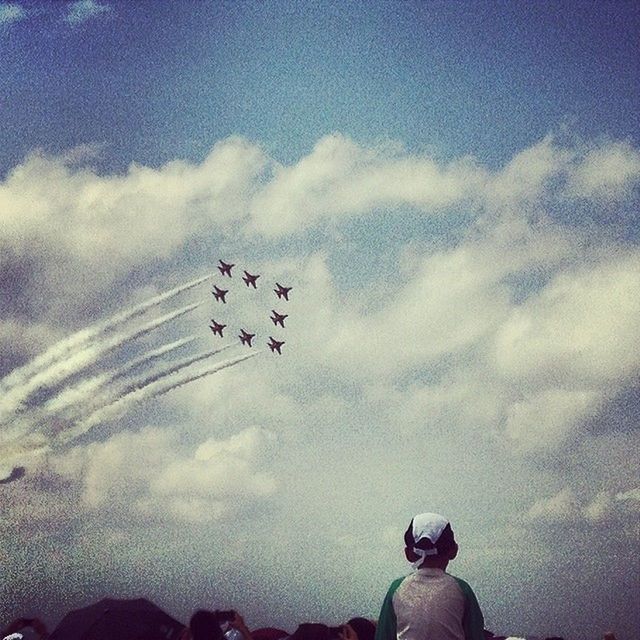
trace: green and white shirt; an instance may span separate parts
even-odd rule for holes
[[[475,595],[470,586],[464,581],[449,574],[438,568],[421,568],[408,576],[395,580],[389,588],[381,610],[376,629],[375,640],[484,640],[484,619]]]

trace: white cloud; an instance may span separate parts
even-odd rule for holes
[[[605,522],[612,514],[615,507],[612,495],[609,492],[603,491],[598,493],[584,509],[584,517],[589,521],[594,523]]]
[[[25,19],[27,16],[27,12],[19,3],[6,2],[4,3],[0,3],[0,26],[10,24]]]
[[[395,402],[398,411],[414,421],[417,409],[431,407],[445,421],[503,424],[505,437],[518,450],[556,449],[579,434],[582,424],[629,383],[640,367],[635,329],[640,323],[640,258],[636,250],[590,240],[556,222],[551,214],[568,178],[588,169],[595,157],[578,148],[563,147],[550,137],[517,155],[504,169],[492,173],[466,159],[445,165],[396,147],[365,148],[340,135],[323,137],[308,156],[285,168],[244,139],[232,138],[217,144],[200,165],[176,161],[156,169],[134,165],[122,176],[99,175],[81,164],[89,148],[54,159],[35,153],[8,175],[0,189],[0,210],[3,216],[2,240],[16,252],[30,255],[34,245],[55,247],[42,272],[48,274],[60,269],[56,256],[74,260],[75,269],[94,268],[93,296],[137,267],[178,255],[188,240],[212,233],[236,243],[243,232],[263,234],[267,243],[284,235],[301,242],[301,257],[291,257],[288,265],[258,261],[259,271],[296,275],[285,348],[295,354],[295,366],[282,372],[271,361],[259,364],[274,377],[266,383],[250,372],[251,394],[223,376],[212,392],[204,381],[180,393],[194,403],[194,413],[215,409],[225,419],[236,420],[241,407],[251,417],[248,423],[292,425],[305,419],[300,404],[282,389],[293,388],[296,376],[314,375],[318,367],[338,385],[362,385]],[[384,225],[400,223],[401,207],[443,212],[466,203],[479,216],[445,245],[412,245],[410,260],[406,248],[393,246],[389,256],[401,255],[402,268],[376,266],[366,287],[357,279],[342,288],[333,262],[341,250],[330,248],[305,256],[304,233],[312,225],[338,223],[359,215],[381,222],[380,207],[398,209],[396,218],[385,220]],[[417,373],[426,376],[403,414],[401,398],[386,394],[396,381]],[[605,158],[624,155],[628,147],[612,144],[596,148]],[[629,169],[624,184],[633,184],[635,174]],[[479,410],[454,408],[460,401]],[[596,193],[585,184],[582,193]]]
[[[640,255],[637,251],[610,255],[598,263],[559,273],[552,282],[524,304],[514,309],[498,332],[496,339],[496,364],[503,375],[521,378],[538,385],[605,384],[627,379],[634,374],[640,364],[637,328],[640,324]]]
[[[583,198],[592,198],[602,201],[616,201],[629,195],[631,189],[636,186],[640,180],[640,153],[627,142],[610,142],[590,149],[570,173],[567,188],[570,195]]]
[[[618,526],[625,527],[626,523],[632,523],[636,520],[640,506],[635,504],[640,498],[634,497],[632,506],[620,503],[620,495],[635,495],[640,490],[634,489],[616,494],[610,490],[601,490],[596,493],[579,498],[573,489],[566,487],[551,497],[538,500],[529,509],[526,514],[526,520],[531,524],[544,522],[550,524],[587,524],[597,526],[608,523],[611,528]]]
[[[515,447],[525,452],[539,448],[550,448],[555,449],[566,442],[567,438],[588,418],[594,414],[601,401],[600,395],[591,391],[552,389],[528,396],[526,400],[514,402],[507,410],[507,415],[505,431],[507,436]]]
[[[428,211],[439,210],[471,201],[475,198],[485,178],[485,172],[468,158],[442,167],[429,158],[409,155],[390,148],[374,149],[360,147],[346,137],[336,134],[322,138],[307,157],[290,167],[279,166],[275,169],[273,179],[257,196],[252,204],[250,229],[266,237],[276,237],[296,232],[315,225],[324,220],[339,220],[368,213],[373,209],[409,206]]]
[[[0,187],[0,214],[3,220],[0,243],[10,248],[16,259],[34,258],[44,277],[37,285],[41,296],[48,298],[51,291],[74,287],[73,272],[92,273],[91,285],[95,293],[135,267],[175,255],[189,238],[205,235],[229,233],[248,209],[248,201],[265,161],[259,150],[238,139],[230,139],[215,146],[205,160],[197,166],[177,161],[155,170],[133,164],[123,176],[99,176],[90,168],[77,165],[77,153],[72,157],[52,158],[39,153],[33,154],[11,171]],[[67,294],[78,299],[85,295],[86,283],[79,283]]]
[[[626,491],[620,492],[615,495],[615,500],[622,501],[640,502],[640,487],[632,489]]]
[[[566,488],[549,498],[540,499],[534,503],[527,513],[528,518],[533,522],[538,521],[561,524],[566,522],[577,521],[581,516],[581,510],[579,502],[574,492],[570,489]]]
[[[549,187],[553,179],[563,174],[567,169],[574,155],[573,150],[560,148],[552,136],[547,136],[544,140],[525,150],[516,155],[501,171],[497,172],[487,187],[487,201],[489,206],[508,210],[514,207],[521,207],[525,205],[534,205]]]
[[[83,23],[88,20],[110,12],[112,11],[111,5],[100,3],[95,0],[78,0],[69,4],[65,18],[66,23],[75,25]]]
[[[94,443],[83,448],[77,447],[67,453],[52,458],[51,464],[55,472],[80,483],[82,500],[86,508],[98,515],[108,507],[109,516],[149,517],[202,522],[215,520],[231,513],[237,513],[252,503],[271,497],[277,491],[277,482],[271,474],[255,469],[263,461],[265,450],[273,444],[273,434],[253,427],[232,436],[227,440],[210,439],[201,444],[194,455],[183,452],[183,447],[178,446],[176,434],[167,430],[147,428],[137,433],[122,432],[101,443]]]

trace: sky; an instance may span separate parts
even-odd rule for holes
[[[403,533],[414,514],[433,510],[450,518],[461,551],[448,570],[472,584],[489,629],[498,634],[589,639],[614,629],[618,640],[631,640],[640,626],[639,582],[640,327],[640,146],[639,8],[633,2],[178,2],[94,0],[44,2],[0,1],[0,354],[0,625],[18,616],[39,615],[53,628],[67,611],[105,597],[147,597],[184,622],[196,608],[238,609],[251,627],[276,626],[292,631],[303,621],[339,624],[358,614],[376,618],[390,581],[411,571],[403,556]],[[251,348],[238,343],[241,328],[256,334]],[[210,295],[214,285],[229,290],[224,304]],[[253,290],[242,281],[242,271],[260,275]],[[281,356],[269,351],[269,336],[284,342]],[[234,264],[231,279],[216,268],[220,259]],[[276,282],[292,288],[288,300],[276,297]],[[222,339],[209,330],[211,319],[226,325]],[[273,310],[287,316],[281,328],[270,319]]]

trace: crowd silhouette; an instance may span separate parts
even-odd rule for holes
[[[317,622],[301,622],[293,632],[273,627],[263,627],[250,630],[238,611],[209,610],[201,609],[194,612],[187,624],[178,622],[146,599],[130,600],[106,599],[82,609],[69,612],[51,633],[38,618],[17,618],[0,631],[0,640],[213,640],[375,640],[376,621],[361,617],[354,617],[342,624],[333,626]],[[485,640],[516,640],[515,636],[496,635],[485,629]],[[614,633],[606,632],[602,640],[616,640]],[[564,640],[558,636],[544,638],[544,640]]]

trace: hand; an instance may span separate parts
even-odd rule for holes
[[[229,624],[240,632],[246,640],[252,640],[251,633],[247,627],[241,615],[236,611],[234,611],[234,618],[228,622]]]

